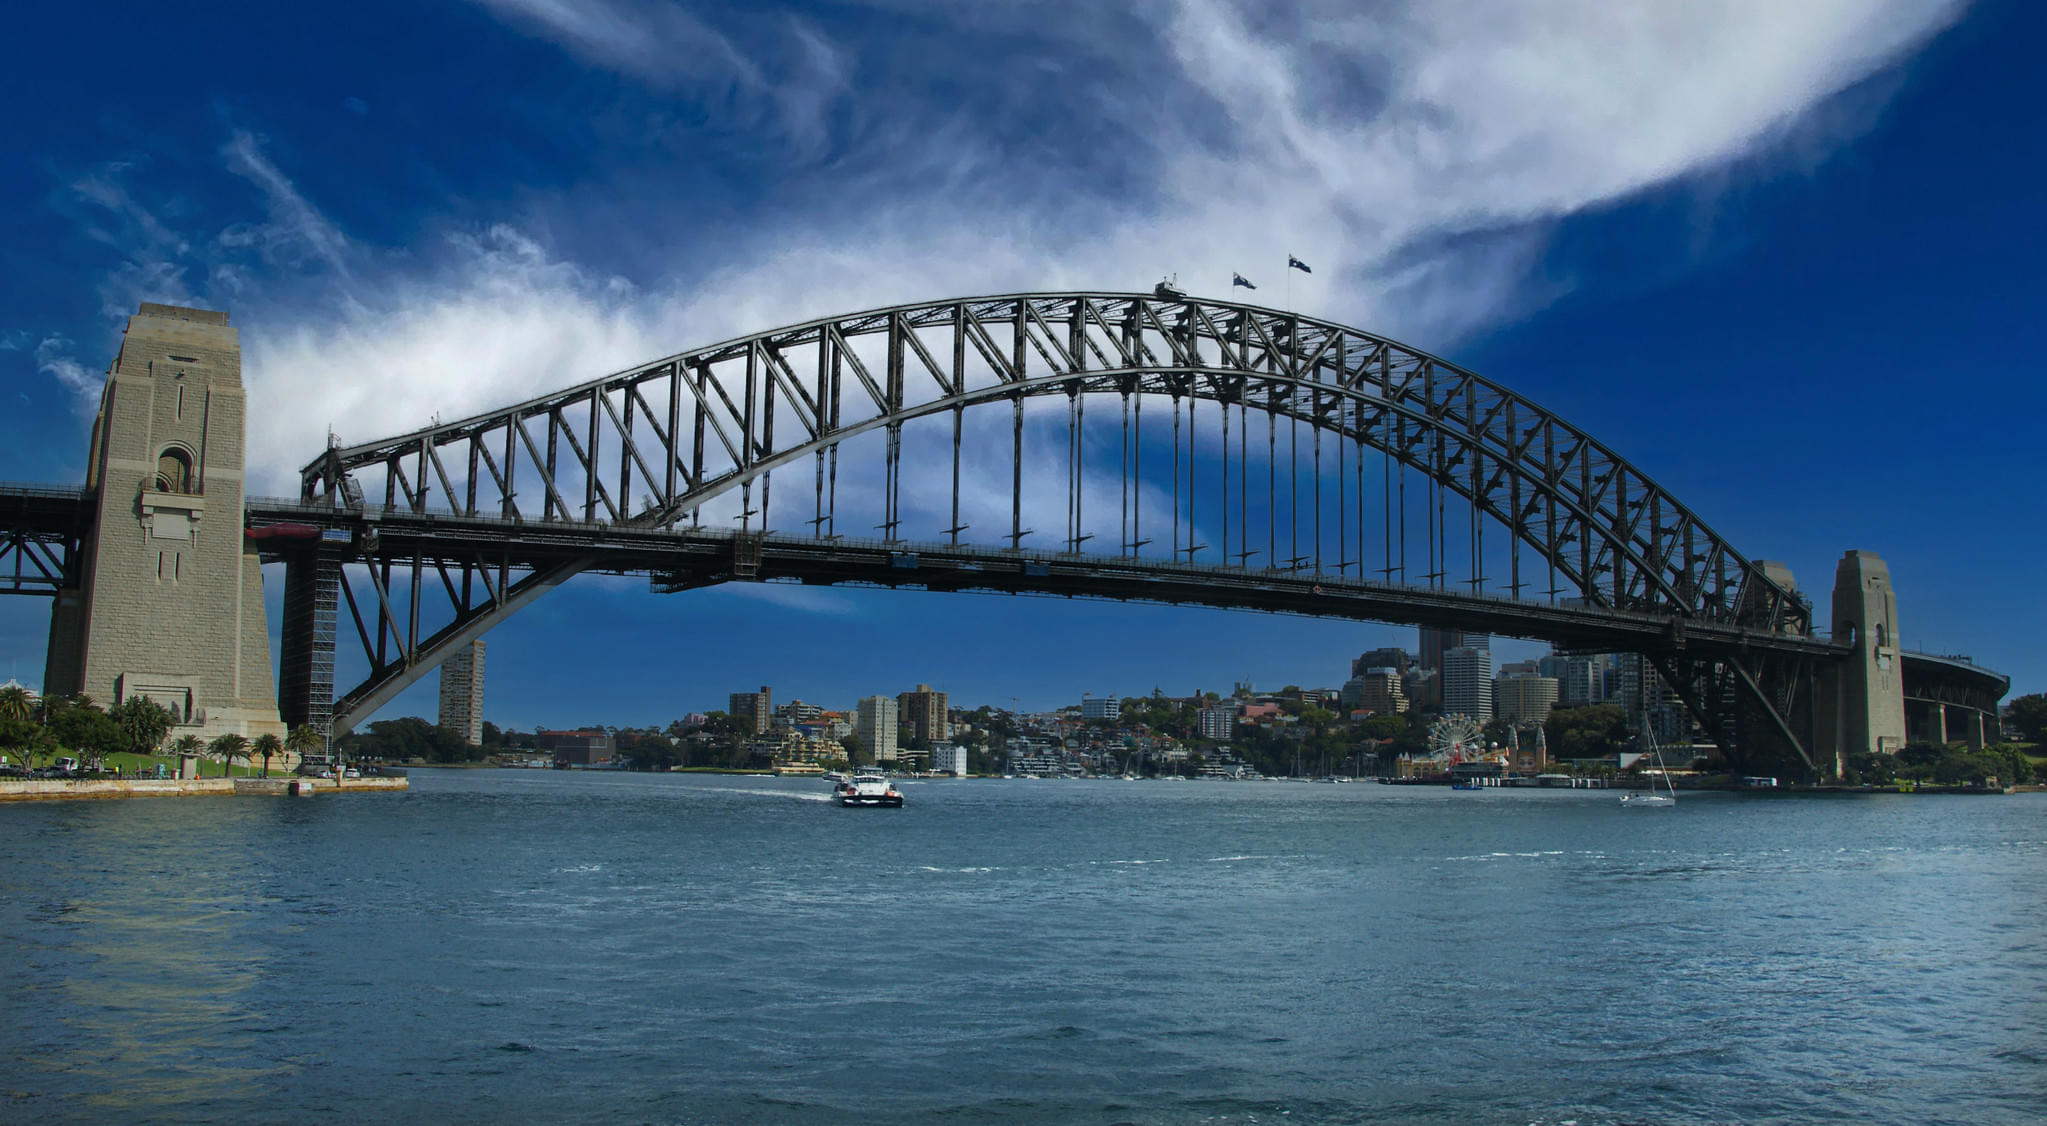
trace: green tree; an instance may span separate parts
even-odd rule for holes
[[[248,759],[250,752],[250,742],[246,737],[238,733],[229,732],[216,737],[207,744],[207,754],[223,764],[223,777],[229,777],[234,761]]]
[[[868,750],[864,741],[856,734],[849,734],[841,739],[841,745],[845,751],[851,768],[857,769],[866,763]]]
[[[271,759],[282,751],[283,741],[275,734],[266,732],[255,739],[250,748],[253,754],[262,757],[262,776],[267,778]]]
[[[173,756],[179,760],[181,769],[184,758],[196,758],[205,750],[205,743],[195,734],[187,733],[174,740],[168,749]]]
[[[642,733],[634,736],[629,747],[621,749],[621,754],[631,765],[633,769],[659,771],[668,769],[681,761],[681,755],[674,741],[665,735],[656,733]]]
[[[322,749],[323,741],[318,731],[309,724],[299,724],[288,731],[284,740],[284,749],[297,761],[302,763],[308,755]]]
[[[1914,779],[1931,779],[1935,767],[1948,753],[1947,747],[1927,742],[1913,742],[1900,749],[1895,756],[1897,776]]]
[[[28,719],[4,715],[0,715],[0,749],[17,759],[25,766],[30,764],[31,750],[40,739],[46,739],[47,735],[42,726]]]
[[[25,764],[32,766],[39,764],[48,765],[63,749],[48,728],[43,726],[34,726],[25,745],[22,749]]]
[[[74,698],[63,702],[52,713],[45,726],[57,744],[78,756],[88,768],[97,768],[107,755],[118,752],[125,747],[126,735],[118,724],[90,702],[81,704]]]
[[[2034,693],[2018,697],[2009,702],[2008,715],[2021,740],[2036,744],[2047,742],[2047,694]]]
[[[108,716],[117,724],[124,736],[123,750],[130,754],[155,756],[177,719],[170,710],[145,696],[131,695],[107,711]]]
[[[35,701],[29,692],[23,687],[17,684],[10,684],[0,688],[0,720],[29,721],[35,709]]]
[[[1409,725],[1404,715],[1398,714],[1383,714],[1369,717],[1359,725],[1358,730],[1367,737],[1378,741],[1391,740],[1407,730]]]
[[[1626,713],[1619,705],[1595,704],[1572,708],[1553,709],[1545,727],[1551,757],[1561,760],[1597,758],[1616,753],[1629,740]]]
[[[2036,772],[2031,761],[2015,743],[1997,743],[1985,747],[1980,757],[1996,764],[1995,773],[2001,784],[2009,785],[2030,783]]]
[[[1998,771],[1999,761],[1980,754],[1974,754],[1963,751],[1950,751],[1933,764],[1933,777],[1936,782],[1949,785],[1968,784],[1981,784]]]
[[[1843,773],[1843,781],[1851,784],[1890,785],[1895,781],[1899,765],[1894,756],[1886,753],[1864,752],[1849,756],[1847,768]]]

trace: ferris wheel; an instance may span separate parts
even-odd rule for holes
[[[1445,714],[1431,724],[1428,737],[1431,754],[1435,759],[1453,762],[1467,762],[1478,761],[1484,756],[1485,748],[1482,727],[1474,718],[1462,714]]]

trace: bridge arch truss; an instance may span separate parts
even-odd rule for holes
[[[292,636],[318,632],[325,602],[351,611],[370,673],[336,702],[333,719],[351,724],[516,608],[582,570],[648,571],[671,588],[749,576],[747,556],[767,540],[928,542],[999,558],[1108,558],[1155,570],[1311,582],[1313,589],[1376,585],[1489,604],[1506,599],[1658,620],[1666,640],[1656,658],[1698,717],[1730,732],[1744,707],[1796,748],[1797,674],[1765,666],[1814,656],[1809,607],[1612,448],[1506,387],[1434,356],[1350,326],[1256,306],[1168,294],[1036,293],[934,301],[817,319],[676,354],[482,415],[364,444],[332,446],[302,470],[300,510],[356,529],[348,548],[326,547],[324,579],[287,580],[286,710],[301,696],[318,721],[318,669],[294,665]],[[689,545],[730,544],[722,569],[705,570]],[[936,435],[936,453],[912,453],[905,438]],[[1062,498],[1064,531],[1036,528]],[[654,546],[621,553],[618,537],[639,537]]]

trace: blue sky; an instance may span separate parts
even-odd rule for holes
[[[69,481],[81,476],[91,398],[135,302],[160,299],[228,309],[243,333],[256,490],[281,493],[331,429],[354,442],[489,408],[685,347],[792,321],[901,300],[1033,289],[1145,289],[1163,273],[1219,297],[1239,270],[1273,300],[1290,250],[1317,267],[1291,287],[1294,306],[1444,354],[1529,396],[1609,442],[1752,556],[1783,559],[1822,602],[1843,549],[1875,549],[1891,563],[1908,646],[1968,654],[2014,676],[2014,692],[2047,690],[2047,598],[2039,591],[2042,385],[2043,81],[2032,53],[2047,19],[2030,4],[1878,0],[1803,3],[1463,5],[1015,4],[668,4],[647,0],[487,0],[430,5],[213,5],[201,18],[147,6],[47,6],[10,17],[0,101],[12,156],[0,173],[0,480]],[[589,580],[552,595],[490,635],[488,714],[503,723],[660,722],[759,684],[831,706],[929,681],[962,701],[1049,706],[1094,693],[1341,682],[1350,656],[1413,631],[1216,612],[957,595],[741,588],[657,598],[628,580]],[[0,600],[0,674],[40,681],[47,603]],[[386,712],[432,714],[431,679]]]

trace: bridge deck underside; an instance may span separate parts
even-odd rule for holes
[[[1636,612],[1506,599],[1334,577],[1068,553],[1018,552],[961,546],[557,522],[538,524],[387,510],[371,518],[280,502],[255,502],[251,519],[267,518],[347,533],[349,571],[368,577],[361,597],[340,584],[371,665],[371,677],[336,703],[333,720],[343,728],[370,714],[452,651],[543,590],[582,572],[648,576],[656,591],[683,591],[737,580],[1124,600],[1477,630],[1550,641],[1564,649],[1650,653],[1667,670],[1723,671],[1719,695],[1737,691],[1727,667],[1746,664],[1751,687],[1767,661],[1811,662],[1839,657],[1839,648],[1824,640]],[[320,550],[330,562],[336,557],[332,542],[272,538],[267,549],[278,559]],[[446,591],[453,613],[420,608]],[[1715,723],[1713,707],[1700,707],[1701,721]]]

